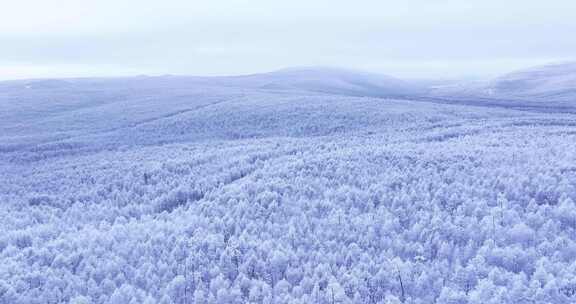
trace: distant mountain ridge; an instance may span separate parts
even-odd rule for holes
[[[241,82],[245,85],[254,86],[265,89],[282,90],[295,90],[344,95],[381,97],[417,95],[426,93],[426,87],[407,81],[381,74],[358,71],[340,68],[324,67],[302,67],[284,69],[273,72],[243,76],[232,77],[233,80]]]
[[[458,97],[458,96],[490,98],[495,99],[515,99],[532,101],[565,102],[569,102],[576,101],[576,62],[552,64],[534,67],[509,73],[489,81],[464,84],[459,84],[440,87],[433,90],[433,95]]]
[[[476,99],[481,104],[483,99],[506,101],[511,100],[541,103],[546,102],[551,103],[572,104],[576,99],[576,62],[568,62],[534,67],[509,73],[487,81],[462,82],[456,81],[429,81],[400,79],[383,74],[331,67],[307,67],[287,68],[271,72],[232,76],[147,76],[99,78],[39,79],[8,81],[0,82],[0,95],[20,95],[24,89],[28,94],[44,94],[48,91],[83,94],[87,91],[110,92],[122,92],[131,95],[135,90],[151,92],[155,95],[168,91],[184,93],[193,88],[221,88],[267,92],[279,92],[283,94],[309,94],[313,95],[324,94],[360,97],[382,97],[399,98],[422,97],[436,97],[448,99]]]
[[[165,88],[188,88],[201,86],[238,88],[273,91],[342,95],[346,96],[393,97],[401,97],[427,94],[428,87],[420,82],[403,80],[382,74],[359,71],[341,68],[325,67],[300,67],[298,68],[289,68],[271,72],[234,76],[168,76],[97,78],[43,79],[8,81],[0,82],[0,89],[6,90],[33,89],[45,90],[98,88],[102,87],[107,89],[125,87],[152,89]]]
[[[556,64],[541,66],[510,73],[498,78],[491,82],[489,87],[491,91],[488,93],[496,96],[501,95],[520,97],[526,97],[534,99],[553,99],[557,100],[576,99],[576,61],[570,63]]]

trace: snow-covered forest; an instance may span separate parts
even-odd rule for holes
[[[411,303],[415,304],[576,303],[576,117],[563,96],[562,107],[538,101],[525,108],[520,100],[470,103],[453,99],[405,97],[423,92],[412,85],[366,75],[354,80],[333,71],[315,73],[292,71],[276,74],[226,78],[160,77],[18,81],[0,83],[0,304],[109,303],[113,304],[272,303]]]

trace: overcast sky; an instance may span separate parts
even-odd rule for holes
[[[436,77],[448,78],[465,76],[488,77],[518,68],[550,62],[574,60],[576,55],[576,0],[345,0],[117,0],[3,0],[0,12],[0,79],[41,77],[108,76],[143,74],[177,74],[212,75],[254,73],[292,66],[326,65],[356,68],[410,78]]]

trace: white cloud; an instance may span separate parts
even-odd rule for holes
[[[468,61],[470,71],[464,74],[484,74],[501,70],[505,66],[515,66],[518,61],[529,62],[566,59],[576,54],[576,41],[567,38],[576,31],[576,22],[573,17],[576,2],[570,0],[526,1],[513,0],[507,1],[486,0],[458,1],[454,0],[360,1],[307,1],[221,0],[203,1],[173,0],[155,1],[147,0],[99,1],[52,0],[19,0],[4,4],[0,14],[0,65],[12,65],[22,62],[32,65],[116,66],[101,72],[142,70],[151,73],[158,71],[192,74],[235,74],[295,65],[320,64],[374,67],[393,62],[397,68],[393,71],[402,74],[413,73],[413,66],[422,62],[422,75],[434,74],[435,62],[443,62],[440,73],[462,74]],[[476,62],[494,62],[492,70],[479,69]]]

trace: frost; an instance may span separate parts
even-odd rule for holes
[[[95,79],[74,80],[26,89],[4,85],[0,91],[0,220],[0,303],[343,303],[572,303],[576,301],[576,170],[576,118],[570,114],[514,110],[504,107],[432,103],[421,100],[360,97],[359,89],[373,88],[373,80],[347,85],[347,93],[333,91],[334,79],[306,88],[288,70],[283,77],[270,79],[270,86],[262,78],[205,80],[189,78]],[[331,92],[319,92],[321,84]]]

